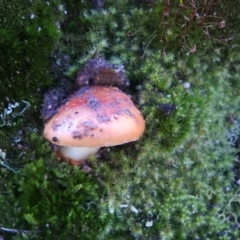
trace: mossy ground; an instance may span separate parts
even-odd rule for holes
[[[239,110],[239,68],[240,64],[238,30],[232,22],[233,18],[230,14],[232,6],[219,1],[214,5],[197,1],[200,7],[196,8],[187,1],[180,5],[178,1],[171,1],[171,6],[165,1],[105,1],[104,9],[97,9],[86,1],[49,1],[12,1],[10,5],[8,1],[0,1],[2,11],[0,17],[1,54],[0,59],[1,82],[0,137],[0,157],[2,164],[0,170],[0,221],[1,235],[7,239],[200,239],[238,239],[239,229],[239,186],[235,183],[238,179],[239,163],[236,157],[237,151],[238,128]],[[42,121],[40,115],[44,91],[58,82],[50,72],[51,57],[54,51],[70,55],[71,65],[65,73],[74,79],[77,71],[89,58],[101,56],[114,64],[123,64],[131,83],[128,91],[146,119],[146,131],[141,139],[134,143],[103,150],[99,159],[93,157],[90,161],[92,172],[88,174],[83,173],[80,169],[55,160],[49,145],[42,137]],[[239,4],[235,3],[235,9],[240,8]],[[229,24],[222,26],[225,19]],[[62,75],[61,64],[57,62]]]

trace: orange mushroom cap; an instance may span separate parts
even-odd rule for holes
[[[119,145],[125,143],[138,140],[143,133],[145,128],[145,122],[141,113],[135,106],[128,95],[127,95],[115,87],[92,86],[80,89],[76,94],[70,98],[46,124],[44,130],[44,136],[51,142],[56,145],[74,147],[98,147]]]

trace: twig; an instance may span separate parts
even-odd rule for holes
[[[156,33],[155,35],[156,31],[155,29],[154,33],[149,37],[151,38],[147,44],[144,50],[144,52],[142,56],[139,57],[142,58],[145,56],[146,52],[147,49],[149,45],[152,41],[157,35]]]
[[[22,233],[29,234],[43,232],[40,230],[27,230],[13,229],[2,227],[0,229],[2,231],[14,233]]]

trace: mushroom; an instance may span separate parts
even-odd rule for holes
[[[45,138],[46,138],[55,145],[59,145],[59,153],[65,158],[69,160],[74,165],[79,165],[92,155],[96,154],[101,147],[112,146],[118,145],[138,140],[144,132],[145,126],[145,122],[141,113],[135,106],[128,95],[127,95],[117,88],[116,87],[94,86],[89,87],[83,87],[75,93],[58,109],[56,114],[45,124],[44,133]]]

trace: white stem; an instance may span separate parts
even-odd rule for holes
[[[95,154],[99,151],[100,147],[75,147],[61,146],[60,149],[61,154],[65,157],[75,161],[81,161],[85,160],[90,157],[90,156]]]

